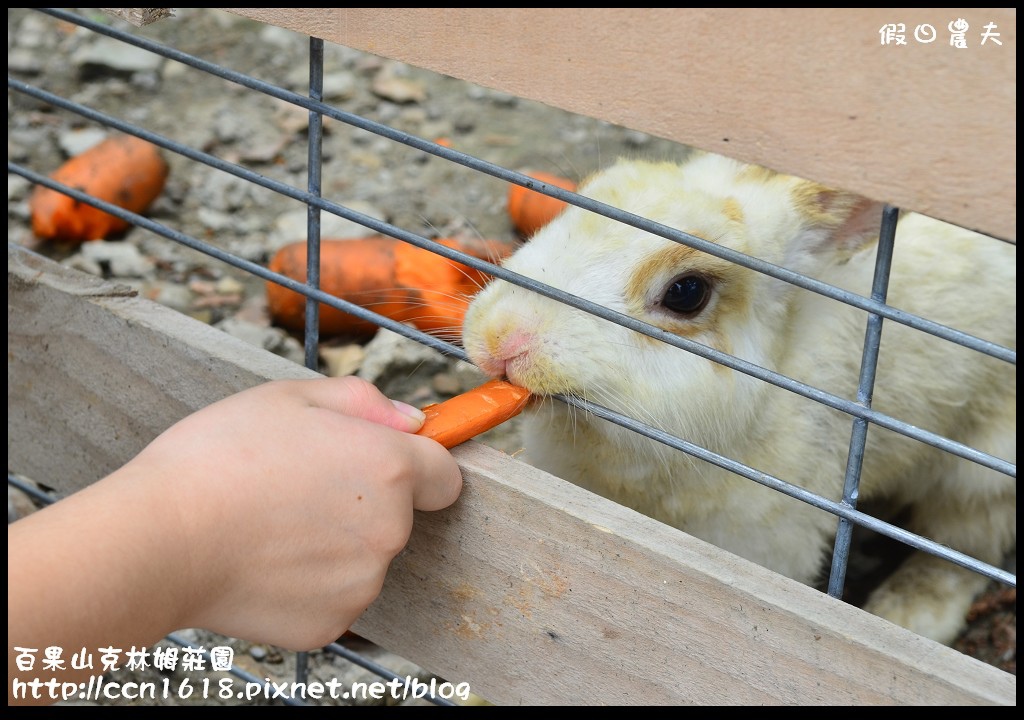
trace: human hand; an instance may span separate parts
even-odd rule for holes
[[[413,510],[435,511],[451,505],[461,492],[461,474],[452,456],[435,441],[412,434],[423,424],[420,411],[395,405],[368,382],[350,377],[271,382],[229,397],[181,420],[109,479],[146,485],[160,501],[165,522],[175,522],[181,551],[177,627],[201,627],[224,634],[302,651],[320,646],[338,638],[378,595],[390,562],[404,547],[412,530]]]

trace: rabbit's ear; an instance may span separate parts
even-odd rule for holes
[[[805,221],[804,228],[791,251],[793,255],[808,254],[813,256],[844,260],[863,248],[875,243],[879,236],[882,213],[885,204],[855,194],[838,191],[816,183],[805,181],[796,186],[793,196],[798,210],[803,216]]]

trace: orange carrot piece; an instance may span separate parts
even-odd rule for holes
[[[325,239],[321,241],[321,265],[320,288],[351,302],[368,306],[387,316],[405,309],[408,300],[394,277],[394,251],[399,241],[387,237],[375,236],[355,239]],[[266,286],[269,313],[274,324],[291,331],[303,331],[305,324],[306,296],[269,281]],[[376,325],[326,305],[320,304],[320,332],[327,335],[342,334],[371,337],[378,330]],[[307,245],[303,240],[281,247],[268,262],[268,269],[302,282],[307,278]]]
[[[157,146],[132,135],[114,135],[69,160],[49,175],[52,179],[135,213],[144,213],[163,190],[170,169]],[[104,238],[122,233],[130,227],[128,222],[42,185],[35,187],[29,201],[33,232],[40,238],[69,243],[77,243]]]
[[[520,413],[529,400],[530,391],[502,380],[491,380],[478,387],[443,402],[427,406],[423,410],[427,417],[423,426],[417,434],[432,438],[449,449],[493,428]]]
[[[566,202],[512,183],[507,191],[507,212],[518,233],[525,238],[529,238],[561,212],[567,206]],[[568,178],[541,171],[524,171],[524,174],[549,185],[572,191],[577,190],[577,184]]]
[[[422,331],[454,335],[459,332],[469,299],[491,277],[483,272],[391,237],[373,236],[362,238],[322,240],[320,287],[326,292],[367,308],[399,322],[411,322]],[[305,323],[306,296],[269,281],[266,286],[269,313],[274,324],[292,331],[303,331]],[[346,335],[368,339],[376,333],[377,325],[321,303],[319,332],[326,335]],[[267,264],[269,269],[301,282],[306,280],[306,243],[300,240],[281,247]],[[495,262],[512,251],[511,244],[488,240],[445,238],[438,243]]]

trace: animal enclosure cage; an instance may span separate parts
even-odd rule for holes
[[[485,676],[472,684],[485,697],[500,702],[573,701],[568,687],[604,687],[596,701],[698,701],[706,691],[718,702],[744,701],[767,697],[786,702],[830,701],[837,697],[877,699],[869,683],[870,673],[862,669],[874,661],[898,668],[907,687],[890,690],[892,699],[938,702],[968,699],[1003,701],[1015,693],[1015,681],[940,650],[936,661],[942,667],[924,669],[918,653],[931,646],[899,633],[884,635],[892,630],[852,609],[811,595],[734,560],[694,545],[660,526],[580,495],[573,489],[558,485],[553,489],[546,487],[548,480],[516,466],[515,462],[475,446],[462,449],[457,456],[468,473],[468,498],[454,519],[468,528],[479,511],[489,515],[501,513],[520,518],[540,507],[545,518],[564,516],[572,531],[562,536],[546,522],[529,526],[512,546],[534,565],[525,572],[527,596],[520,590],[520,612],[523,629],[516,632],[501,630],[509,620],[493,609],[509,602],[505,596],[489,596],[488,581],[506,581],[503,567],[492,568],[489,576],[474,564],[452,567],[442,560],[459,551],[459,545],[444,537],[446,530],[421,517],[421,534],[413,538],[409,555],[399,562],[392,575],[407,577],[386,588],[382,601],[356,628],[365,635],[453,679],[463,677],[473,663],[478,664],[477,675]],[[155,135],[134,123],[118,120],[9,77],[9,88],[111,127],[142,136],[168,149],[327,212],[363,223],[377,231],[429,249],[512,282],[523,283],[521,279],[493,265],[437,245],[422,236],[359,213],[319,195],[319,158],[316,153],[317,123],[310,122],[310,181],[306,191],[272,181],[244,168]],[[730,636],[731,649],[707,645],[688,652],[670,640],[654,645],[647,661],[629,657],[631,681],[620,686],[621,696],[607,691],[609,684],[620,680],[608,674],[610,668],[625,660],[630,635],[643,639],[642,645],[654,642],[639,626],[653,622],[655,627],[674,627],[664,614],[679,613],[682,607],[692,611],[693,589],[651,589],[642,578],[646,574],[660,578],[685,578],[706,594],[706,606],[698,602],[697,615],[714,618],[710,607],[718,602],[730,607],[743,604],[736,598],[752,599],[761,622],[778,625],[780,615],[787,618],[781,625],[792,636],[768,647],[754,634],[732,638],[734,617],[705,627]],[[316,85],[308,96],[290,92],[165,48],[146,43],[127,33],[115,33],[93,23],[95,32],[108,32],[128,43],[134,43],[240,85],[254,92],[263,92],[338,121],[345,122],[501,180],[523,185],[530,180],[519,173],[343,111],[318,100]],[[610,575],[606,588],[627,597],[631,587],[645,587],[643,599],[652,606],[637,611],[637,619],[622,618],[622,609],[614,603],[604,608],[616,621],[599,631],[600,639],[572,636],[573,643],[564,643],[564,627],[574,627],[573,618],[581,609],[565,597],[582,571]],[[194,387],[185,382],[176,387],[165,375],[145,391],[150,397],[173,394],[181,404],[156,401],[162,417],[152,419],[152,428],[164,424],[184,407],[198,407],[234,388],[249,385],[261,377],[303,376],[298,370],[263,358],[229,362],[248,366],[231,379],[219,379],[207,384],[191,375]],[[9,452],[13,469],[33,477],[71,477],[79,484],[95,478],[98,467],[79,468],[71,474],[63,464],[40,460],[38,451],[25,447],[27,437],[40,434],[30,422],[18,429],[10,409],[33,406],[22,389],[32,344],[26,343],[14,355],[26,358],[24,371],[19,369],[23,362],[9,361]],[[752,481],[763,482],[850,521],[945,557],[1015,587],[1015,577],[1001,569],[962,556],[856,510],[848,504],[813,496],[785,483],[785,478],[766,478],[754,468],[736,468]],[[820,394],[815,390],[755,367],[750,367],[724,354],[711,352],[713,359],[758,377],[823,401],[858,418],[896,430],[988,463],[990,467],[1015,475],[1015,465],[996,458],[982,457],[971,448],[961,448],[874,412],[862,404]],[[1015,354],[930,324],[927,319],[906,318],[876,298],[861,298],[747,258],[730,256],[730,260],[773,274],[842,301],[851,302],[877,317],[918,326],[1015,363]],[[742,667],[742,656],[752,652],[764,657],[789,659],[768,681],[757,680],[730,695],[729,683],[721,680],[730,674],[721,669],[733,661]],[[143,228],[182,243],[267,279],[290,282],[268,274],[266,268],[143,218],[127,214],[131,220]],[[461,349],[336,299],[292,281],[288,286],[315,299],[373,320],[384,327],[406,334],[447,354],[461,356]],[[700,240],[640,218],[632,217],[581,197],[555,189],[540,188],[554,196],[658,234],[699,246]],[[408,630],[425,621],[421,616],[403,626],[397,619],[403,614],[404,599],[423,592],[437,594],[443,610],[430,622],[435,634],[419,630],[410,639]],[[18,300],[12,300],[12,264],[37,268],[29,272],[53,272],[9,246],[9,330],[21,343],[32,334],[26,331],[24,321],[12,316],[12,307],[22,308]],[[807,662],[807,649],[797,638],[812,626],[829,639],[830,651],[815,650],[815,658],[834,653],[839,670],[823,661],[811,671],[797,671],[795,666]],[[1005,222],[1005,211],[987,218],[982,210],[981,215],[948,218],[1015,240],[1013,217]],[[687,656],[685,673],[701,675],[708,688],[680,687],[677,679],[661,683],[653,679],[681,655]],[[531,289],[573,304],[585,310],[628,324],[638,332],[659,335],[646,325],[614,316],[606,310],[561,294],[550,288],[527,282]],[[139,323],[160,333],[218,343],[223,340],[177,324],[183,321],[159,315],[168,325],[155,327],[149,322]],[[615,415],[599,406],[566,397],[581,408],[654,436],[658,433],[635,420]],[[138,351],[138,341],[117,349],[100,322],[89,330],[96,333],[95,343],[106,346],[107,352],[129,356]],[[576,570],[563,569],[559,566],[575,558],[571,548],[579,544],[598,557],[629,557],[629,561],[617,561],[609,567],[606,563],[575,557]],[[730,463],[730,458],[715,457],[681,439],[661,436],[657,437],[670,445],[718,463]],[[310,15],[299,13],[276,21],[312,36],[320,34],[331,37],[332,32],[307,32]],[[536,666],[517,682],[508,683],[503,677],[509,662],[516,660]],[[839,696],[816,689],[822,673],[841,677]],[[49,182],[41,172],[9,163],[9,170],[42,185]],[[416,581],[415,565],[425,560],[438,566],[430,582]],[[315,79],[322,64],[322,44],[314,38],[311,42],[311,75]],[[931,207],[919,198],[889,193],[876,194],[909,207]],[[478,528],[470,536],[492,545],[509,542],[509,535],[489,537]],[[584,651],[597,653],[603,658],[571,663],[576,669],[566,669],[566,660]],[[930,695],[932,674],[943,679],[945,701]],[[539,650],[560,647],[560,642],[568,646],[552,654],[550,666],[534,656]],[[314,358],[318,341],[315,333],[307,333],[307,362]],[[846,549],[838,545],[836,575],[841,578]],[[594,526],[610,530],[610,539],[594,538]],[[686,350],[707,352],[684,341],[668,339]],[[188,367],[193,350],[182,352],[182,368]],[[68,188],[59,188],[90,204],[90,199]],[[768,591],[747,594],[760,583],[767,583]],[[693,627],[679,635],[693,642]],[[318,237],[315,214],[309,237]],[[733,595],[728,586],[739,583],[742,592]],[[131,454],[131,446],[106,459]],[[146,431],[134,437],[136,443],[144,442]],[[230,346],[230,353],[246,353],[238,346]],[[840,593],[842,582],[830,589],[833,595]],[[423,18],[414,14],[406,17],[410,23]],[[646,688],[650,695],[637,697],[640,688]],[[771,684],[782,685],[783,690],[766,689]],[[732,138],[739,155],[746,153]],[[486,644],[489,649],[481,651],[473,645]],[[625,569],[622,564],[636,564],[633,570]],[[13,270],[14,277],[23,277],[21,270]],[[573,507],[583,507],[586,511],[578,514]],[[396,28],[391,37],[403,37]],[[855,643],[849,643],[850,634],[858,638]],[[758,673],[769,669],[758,664]],[[360,41],[348,38],[358,48]],[[856,646],[850,660],[850,645]],[[551,680],[565,676],[572,680]],[[102,207],[117,214],[117,209]],[[548,544],[538,548],[537,541]],[[590,679],[581,684],[583,675]]]

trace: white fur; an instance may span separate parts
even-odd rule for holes
[[[821,495],[840,500],[852,425],[847,415],[510,284],[497,280],[484,289],[469,306],[463,336],[469,357],[487,371],[528,387],[536,394],[571,393],[616,410]],[[507,268],[841,396],[855,400],[866,313],[701,253],[679,254],[672,242],[571,206],[505,262]],[[525,421],[526,459],[534,465],[805,583],[817,582],[838,523],[834,516],[549,399],[537,404]],[[880,207],[796,178],[755,171],[721,156],[699,154],[682,165],[623,161],[584,184],[581,193],[718,243],[869,296]],[[1015,367],[886,320],[873,408],[1015,463]],[[871,426],[859,498],[911,506],[909,529],[991,563],[999,564],[1016,539],[1015,480],[881,428]],[[917,214],[900,219],[888,304],[1015,349],[1015,247]],[[868,599],[867,609],[941,642],[950,643],[964,624],[964,613],[986,580],[942,560],[917,553]],[[667,283],[688,270],[716,277],[712,299],[696,318],[679,318],[658,305]],[[651,264],[651,258],[674,258],[675,265]]]

